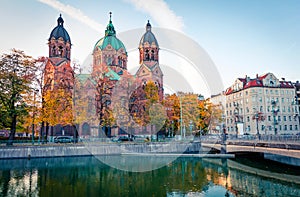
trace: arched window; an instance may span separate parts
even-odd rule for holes
[[[149,52],[148,48],[145,53],[145,60],[150,60]]]
[[[154,50],[151,50],[151,60],[154,60],[155,55]]]
[[[109,57],[107,59],[107,65],[112,65],[112,59],[113,58]]]
[[[58,52],[59,54],[58,55],[62,57],[63,55],[63,47],[61,46],[59,46],[59,51]]]
[[[53,46],[52,49],[52,55],[55,56],[56,54],[56,49],[55,48],[57,47]]]

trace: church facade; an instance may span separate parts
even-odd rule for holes
[[[44,82],[45,90],[49,89],[54,90],[62,89],[67,97],[72,97],[73,107],[72,111],[75,111],[73,119],[80,136],[104,136],[97,131],[99,126],[104,127],[103,133],[108,136],[117,135],[122,133],[116,122],[116,117],[113,117],[112,92],[118,82],[128,76],[134,79],[139,85],[130,97],[131,103],[126,104],[131,115],[136,114],[144,114],[146,102],[145,93],[145,86],[150,83],[155,85],[155,90],[158,96],[158,102],[162,102],[164,93],[163,86],[163,74],[159,64],[159,46],[156,38],[152,31],[151,23],[148,20],[145,32],[140,39],[138,47],[139,51],[139,68],[135,74],[130,74],[127,69],[127,65],[128,55],[125,46],[121,40],[117,38],[116,31],[112,21],[110,12],[109,22],[102,38],[98,40],[94,46],[92,53],[93,58],[92,65],[92,72],[88,74],[75,74],[70,64],[71,52],[71,40],[69,35],[63,26],[64,21],[61,16],[57,19],[58,24],[52,31],[50,35],[48,44],[49,48],[49,57],[47,61],[45,69]],[[52,135],[62,135],[62,132],[57,132]],[[77,92],[78,88],[85,92]],[[76,113],[80,114],[76,118]],[[82,103],[79,98],[84,101]]]

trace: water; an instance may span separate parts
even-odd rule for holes
[[[170,197],[177,196],[259,196],[300,196],[300,169],[295,167],[291,167],[259,159],[249,159],[229,160],[181,157],[164,167],[152,171],[144,172],[135,172],[123,171],[107,166],[94,157],[75,157],[71,158],[51,158],[24,160],[0,160],[0,196],[83,196],[140,196],[144,197],[149,196],[166,196]],[[137,163],[140,162],[140,157],[128,156],[121,156]]]

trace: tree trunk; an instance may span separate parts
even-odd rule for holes
[[[12,120],[11,126],[10,129],[11,129],[7,144],[7,146],[12,146],[13,144],[14,136],[15,138],[16,128],[17,116],[15,115],[13,115]]]
[[[41,139],[42,140],[44,140],[40,137],[42,137],[45,125],[44,127],[44,121],[42,121],[41,127],[39,135],[39,143]]]
[[[45,140],[46,138],[45,143],[47,144],[48,135],[49,131],[49,126],[50,128],[48,121],[46,124],[46,129]]]

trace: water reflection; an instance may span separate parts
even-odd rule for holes
[[[300,196],[300,181],[298,182],[299,177],[291,174],[283,174],[277,179],[278,172],[275,173],[275,177],[269,175],[274,173],[269,171],[258,169],[230,160],[191,158],[179,158],[166,166],[153,171],[139,173],[127,171],[123,171],[107,166],[94,157],[78,157],[74,158],[56,158],[24,160],[0,160],[0,196],[110,196]],[[140,162],[140,158],[129,156],[132,162]],[[139,165],[146,165],[143,161]]]

